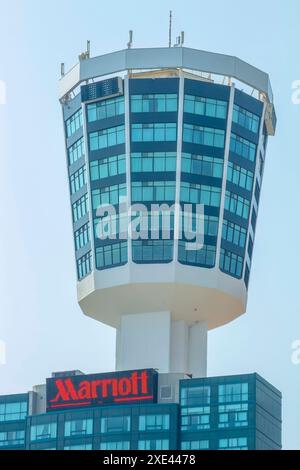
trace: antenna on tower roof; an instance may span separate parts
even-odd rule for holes
[[[170,11],[169,16],[169,48],[171,48],[172,42],[172,11]]]
[[[129,32],[129,42],[127,44],[128,49],[130,49],[132,47],[133,37],[133,32],[131,29]]]

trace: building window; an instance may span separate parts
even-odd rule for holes
[[[213,177],[222,178],[223,172],[223,160],[219,158],[212,157],[201,155],[195,155],[188,153],[182,153],[181,167],[181,171],[184,173]]]
[[[201,204],[214,207],[220,207],[221,192],[221,188],[199,184],[195,184],[184,182],[181,185],[180,199],[182,203],[188,203]]]
[[[146,182],[132,182],[132,202],[157,202],[170,201],[170,202],[175,200],[175,188],[176,184],[175,181],[150,181]]]
[[[72,207],[73,219],[74,224],[76,222],[88,213],[88,197],[87,193],[84,195],[74,203],[73,203]]]
[[[67,137],[69,137],[73,135],[77,130],[81,128],[83,124],[82,110],[81,108],[71,116],[66,122],[66,129]]]
[[[252,210],[251,220],[251,224],[254,234],[255,232],[257,220],[257,214],[255,209],[254,206]]]
[[[44,440],[55,439],[57,434],[57,424],[53,422],[52,423],[40,424],[31,426],[30,439],[32,441],[37,441]]]
[[[240,187],[249,190],[247,191],[252,191],[253,185],[254,175],[252,171],[244,169],[238,165],[234,164],[230,161],[228,165],[227,176],[227,180],[232,183]]]
[[[244,158],[253,162],[255,161],[256,151],[256,145],[249,141],[232,133],[231,136],[230,147],[230,151]]]
[[[92,450],[92,445],[91,443],[89,444],[78,444],[66,446],[64,446],[64,450],[71,451],[77,451]]]
[[[253,240],[251,235],[249,236],[248,247],[248,253],[250,260],[252,259],[253,251]]]
[[[124,144],[125,140],[125,128],[123,124],[119,126],[101,130],[96,132],[89,133],[89,139],[90,151],[94,151],[102,149],[121,144]]]
[[[159,440],[139,440],[138,443],[138,450],[169,450],[169,440],[167,439],[161,439]]]
[[[257,133],[259,129],[260,118],[256,115],[245,109],[235,104],[234,103],[233,112],[233,122],[241,126],[254,133]]]
[[[239,225],[228,221],[224,219],[222,234],[222,239],[227,241],[241,248],[245,248],[247,235],[247,230]]]
[[[237,404],[232,404],[219,406],[219,423],[218,428],[230,428],[243,427],[248,426],[248,403],[239,403]]]
[[[0,422],[12,421],[23,420],[26,418],[27,414],[27,401],[21,401],[23,402],[4,403],[0,403]]]
[[[90,240],[90,223],[88,222],[77,230],[75,233],[75,245],[76,251],[82,248],[88,244]]]
[[[211,268],[215,266],[216,251],[216,247],[212,245],[204,245],[201,249],[197,250],[186,250],[186,242],[182,241],[179,241],[179,247],[178,258],[179,262],[183,264],[192,265]]]
[[[121,242],[99,247],[96,248],[96,268],[100,270],[110,268],[114,266],[117,266],[126,264],[128,260],[127,249],[127,242]]]
[[[210,429],[210,407],[202,407],[198,406],[196,407],[186,408],[182,408],[181,417],[181,431],[195,431],[206,430]]]
[[[255,187],[255,199],[258,206],[260,198],[260,193],[261,189],[259,184],[257,180],[256,182]]]
[[[248,383],[236,383],[234,384],[225,384],[219,385],[218,389],[219,399],[219,403],[227,403],[240,402],[244,402],[248,401]]]
[[[107,442],[102,442],[100,445],[100,450],[130,450],[130,441],[111,441]]]
[[[244,279],[246,287],[248,288],[249,284],[250,276],[250,269],[248,265],[248,263],[246,263],[245,274]]]
[[[183,140],[184,142],[220,148],[224,148],[225,138],[225,134],[224,130],[217,129],[199,126],[187,124],[184,124],[183,129]]]
[[[230,212],[246,220],[248,220],[250,207],[250,202],[246,199],[240,196],[229,191],[226,191],[225,202],[225,209]]]
[[[87,105],[87,110],[88,122],[92,122],[124,114],[124,97],[118,97],[116,98],[108,99]]]
[[[70,437],[86,435],[91,435],[93,432],[93,419],[79,419],[75,420],[65,421],[65,431],[64,433],[65,437]]]
[[[211,390],[210,386],[195,386],[193,387],[183,387],[181,390],[181,399],[180,403],[183,407],[187,406],[204,405],[209,405],[210,403],[210,398]]]
[[[262,154],[260,154],[259,170],[260,177],[262,178],[264,170],[264,160],[262,156]]]
[[[92,181],[100,180],[104,178],[110,177],[126,173],[126,159],[124,154],[120,155],[116,155],[100,160],[92,161],[90,164],[90,176]]]
[[[123,184],[108,186],[98,189],[92,191],[92,196],[93,210],[97,210],[99,206],[107,204],[118,205],[121,198],[126,196],[126,183]]]
[[[168,262],[172,261],[173,257],[173,249],[174,245],[173,240],[139,240],[137,241],[132,241],[132,257],[134,262],[142,262],[146,263],[157,262]]]
[[[207,440],[194,440],[190,441],[182,441],[181,444],[181,450],[208,450],[209,448],[209,441]]]
[[[69,165],[72,165],[73,164],[82,157],[83,157],[85,153],[84,144],[84,138],[82,137],[72,145],[68,150],[68,161]]]
[[[170,417],[167,413],[163,415],[143,415],[139,416],[139,431],[158,431],[169,430],[170,426]]]
[[[77,260],[77,264],[78,278],[80,280],[88,275],[92,270],[92,256],[91,252],[89,252]]]
[[[239,438],[221,439],[219,441],[219,449],[222,450],[248,450],[248,445],[247,438],[245,437],[237,437]]]
[[[244,258],[232,252],[227,250],[221,249],[220,262],[220,267],[222,271],[231,275],[239,279],[241,278],[243,269]]]
[[[164,172],[168,171],[175,172],[176,170],[176,152],[154,152],[150,153],[131,153],[131,172]]]
[[[212,236],[216,237],[218,234],[219,222],[219,218],[214,216],[209,216],[205,215],[204,220],[204,234],[207,236]]]
[[[227,115],[227,102],[225,101],[214,99],[189,95],[185,95],[184,100],[184,112],[205,116],[217,118],[225,119]]]
[[[9,447],[16,446],[21,446],[25,444],[25,432],[24,430],[21,430],[17,431],[5,431],[0,432],[0,447],[4,447],[9,446]]]
[[[86,168],[84,164],[78,171],[77,171],[70,176],[70,189],[71,195],[72,195],[78,191],[85,185],[86,185]]]
[[[176,123],[153,123],[149,124],[132,124],[132,141],[135,142],[168,141],[176,141],[177,127]]]
[[[131,421],[130,416],[116,416],[114,417],[105,417],[101,418],[101,432],[102,434],[109,433],[115,433],[130,432],[131,426]]]
[[[131,95],[131,112],[177,112],[177,94],[148,94],[146,95]]]

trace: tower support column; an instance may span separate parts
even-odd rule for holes
[[[128,370],[148,368],[153,368],[158,369],[160,373],[176,373],[191,374],[195,377],[206,377],[207,373],[207,326],[203,323],[197,323],[190,326],[184,321],[180,321],[172,320],[171,312],[157,312],[153,313],[131,314],[122,316],[120,327],[117,329],[116,348],[116,370]]]

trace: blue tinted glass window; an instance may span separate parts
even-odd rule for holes
[[[181,197],[180,195],[181,202],[188,203],[202,204],[211,206],[215,207],[219,207],[220,203],[221,193],[221,188],[210,186],[189,183],[183,182],[181,185]]]
[[[238,255],[237,254],[227,250],[221,249],[220,262],[220,269],[224,272],[229,274],[233,276],[233,277],[240,278],[242,277],[243,266],[244,262],[244,258]]]
[[[105,417],[101,418],[101,431],[100,431],[102,434],[107,433],[116,433],[129,432],[131,428],[131,420],[130,416],[113,416],[109,417]]]
[[[225,200],[225,209],[230,212],[238,216],[247,220],[249,216],[250,207],[250,203],[249,200],[229,191],[226,191]]]
[[[87,180],[86,179],[86,169],[85,165],[71,175],[70,176],[70,191],[72,195],[76,193],[78,191],[85,185],[86,185]]]
[[[186,250],[186,242],[182,241],[179,241],[179,248],[178,259],[182,264],[193,265],[211,268],[215,265],[216,247],[212,245],[204,245],[202,249],[196,250]]]
[[[89,134],[89,140],[90,150],[93,151],[102,149],[121,144],[124,144],[125,140],[125,128],[123,124],[119,126],[110,128],[99,131],[93,132]]]
[[[186,173],[207,176],[216,177],[221,178],[223,173],[223,160],[219,158],[201,155],[193,155],[189,153],[182,153],[181,168],[181,172]]]
[[[245,128],[254,133],[257,133],[259,129],[260,120],[259,116],[258,116],[243,108],[235,104],[234,106],[233,113],[233,122]]]
[[[170,426],[170,415],[166,414],[150,415],[143,415],[139,416],[139,431],[158,431],[169,430]]]
[[[169,450],[169,440],[167,439],[155,439],[151,440],[149,439],[147,440],[139,440],[138,443],[138,450]]]
[[[76,250],[78,250],[82,248],[88,244],[90,240],[90,226],[89,222],[88,222],[77,230],[74,235],[75,237],[75,246]]]
[[[0,448],[10,447],[17,446],[23,446],[25,443],[25,431],[23,430],[20,430],[16,431],[1,431],[0,434]]]
[[[124,114],[124,97],[118,97],[116,98],[111,98],[87,105],[87,110],[88,122],[93,122],[99,120]]]
[[[92,257],[91,252],[89,252],[83,256],[79,259],[78,258],[77,263],[78,279],[80,280],[85,277],[91,272],[92,268]]]
[[[145,112],[177,112],[177,94],[151,94],[149,95],[131,95],[131,111],[140,113]]]
[[[67,137],[69,137],[73,135],[77,130],[81,128],[83,124],[82,113],[82,109],[80,109],[70,117],[66,122],[66,131]]]
[[[127,242],[121,242],[99,247],[96,248],[96,267],[100,270],[109,268],[127,263],[128,258],[127,251]]]
[[[126,196],[126,183],[122,184],[103,187],[92,191],[92,201],[93,209],[96,210],[102,205],[108,204],[117,205],[120,203],[122,197]]]
[[[86,194],[83,196],[74,203],[73,202],[72,208],[73,220],[74,224],[76,222],[84,216],[88,211],[88,195]]]
[[[100,445],[100,450],[130,450],[130,441],[110,441],[106,442],[102,442]]]
[[[134,262],[142,262],[146,263],[157,262],[167,262],[172,261],[173,257],[173,250],[174,244],[173,240],[137,240],[132,242],[132,256]]]
[[[223,148],[225,141],[225,133],[223,130],[205,127],[187,124],[184,124],[183,129],[183,141],[186,142],[191,143],[208,146],[213,146],[219,148]]]
[[[253,172],[249,170],[247,170],[238,165],[231,162],[229,162],[228,165],[227,176],[227,180],[249,191],[252,191],[253,186],[254,176]]]
[[[176,152],[153,152],[151,153],[131,153],[131,172],[157,172],[176,171]]]
[[[255,161],[256,153],[257,146],[253,143],[233,133],[231,134],[230,149],[231,151],[244,158],[253,162]]]
[[[192,440],[190,441],[182,441],[181,444],[181,450],[208,450],[209,448],[209,440]]]
[[[242,248],[245,248],[246,241],[247,235],[247,230],[237,224],[224,220],[222,234],[222,238],[227,241]]]
[[[19,402],[5,403],[0,403],[0,422],[22,420],[26,418],[27,414],[27,401],[23,401]]]
[[[145,202],[149,201],[158,202],[168,201],[171,202],[175,200],[175,181],[151,181],[147,182],[132,182],[132,202]]]
[[[90,164],[90,173],[91,181],[101,180],[101,179],[126,173],[126,158],[124,154],[120,155],[115,155],[99,160],[92,161]]]
[[[177,127],[176,123],[155,123],[151,124],[132,124],[132,141],[134,142],[165,141],[176,141]]]
[[[65,437],[69,437],[80,436],[89,435],[93,433],[93,419],[73,419],[75,420],[66,421],[65,424],[65,431],[64,433]]]
[[[227,115],[227,102],[225,101],[208,98],[204,97],[200,97],[191,95],[185,95],[184,102],[184,112],[200,115],[218,118],[225,119]]]
[[[30,440],[33,441],[39,441],[44,440],[55,439],[57,434],[57,424],[54,422],[50,423],[49,423],[34,425],[32,425],[30,431]]]
[[[84,150],[84,140],[82,136],[78,141],[75,142],[72,146],[68,148],[68,159],[69,165],[71,165],[84,156],[85,151]]]

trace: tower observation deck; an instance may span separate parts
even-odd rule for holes
[[[235,57],[182,47],[171,48],[128,49],[92,58],[84,55],[75,67],[61,77],[59,84],[59,98],[62,105],[76,262],[78,303],[85,314],[117,329],[116,370],[156,368],[161,372],[187,373],[199,377],[206,375],[207,331],[224,325],[245,313],[253,250],[268,136],[275,135],[276,119],[270,82],[267,74]],[[197,243],[190,238],[191,232],[201,235]]]

